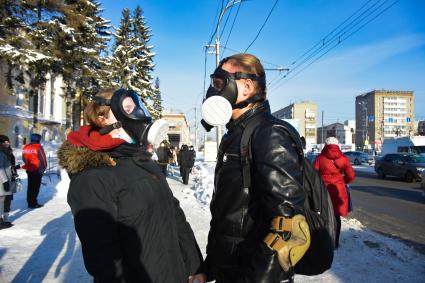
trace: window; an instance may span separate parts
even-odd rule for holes
[[[16,148],[20,147],[20,142],[19,137],[20,133],[19,128],[18,126],[15,126],[14,131],[14,147]]]
[[[55,95],[54,82],[54,78],[51,78],[51,86],[50,90],[51,88],[50,103],[50,115],[54,116],[54,111]]]
[[[44,91],[39,91],[39,113],[44,114],[44,102],[45,100]]]
[[[22,89],[21,85],[16,85],[15,91],[16,101],[16,106],[22,106],[24,101],[24,97],[23,88]]]

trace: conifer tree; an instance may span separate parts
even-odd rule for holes
[[[67,128],[72,124],[75,129],[79,127],[81,119],[81,114],[83,107],[83,96],[93,94],[99,89],[101,73],[103,66],[101,55],[105,50],[108,37],[109,22],[103,19],[100,15],[101,11],[99,3],[90,1],[66,0],[66,5],[62,11],[64,16],[56,22],[58,26],[57,41],[58,57],[60,57],[63,80],[66,86],[66,94],[67,116],[66,114]]]
[[[161,117],[163,109],[162,102],[160,87],[160,82],[159,78],[156,78],[154,87],[153,96],[153,101],[152,106],[149,105],[147,106],[152,108],[152,111],[150,108],[151,114],[152,115],[154,119],[158,119]]]
[[[151,34],[151,29],[147,25],[140,6],[137,6],[134,11],[133,15],[132,30],[134,39],[132,43],[136,45],[136,47],[140,47],[135,53],[136,61],[135,59],[134,70],[137,74],[137,76],[134,76],[131,83],[132,86],[139,91],[143,98],[153,100],[155,90],[153,86],[153,78],[152,74],[154,66],[153,61],[153,56],[155,55],[152,51],[153,46],[148,45],[150,40]]]
[[[111,69],[113,80],[112,84],[116,87],[121,87],[129,89],[133,89],[139,91],[141,91],[131,86],[132,77],[136,75],[134,71],[134,64],[137,59],[136,57],[136,53],[142,47],[135,47],[133,43],[134,43],[134,39],[132,35],[132,21],[130,17],[130,13],[129,9],[125,8],[122,12],[122,17],[119,26],[114,34],[115,42],[113,48],[113,54],[111,60]]]

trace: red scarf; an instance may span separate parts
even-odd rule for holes
[[[125,140],[118,138],[114,138],[109,134],[102,135],[97,131],[92,129],[91,126],[85,125],[87,126],[81,126],[77,131],[69,133],[67,137],[68,141],[75,146],[80,147],[86,147],[94,151],[103,151],[113,149],[126,142]]]

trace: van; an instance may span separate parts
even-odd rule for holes
[[[413,153],[418,154],[425,155],[425,136],[404,136],[406,137],[401,137],[385,138],[384,142],[383,142],[381,154],[382,156],[391,153]]]

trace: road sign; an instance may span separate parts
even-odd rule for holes
[[[374,115],[370,115],[369,117],[368,115],[368,121],[370,122],[374,122]]]
[[[407,121],[408,123],[411,122],[411,118],[409,117],[407,117],[406,119],[406,123]]]
[[[388,122],[393,122],[394,120],[394,119],[390,117],[389,119],[388,117]]]

